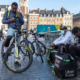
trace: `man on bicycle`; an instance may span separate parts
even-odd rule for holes
[[[3,21],[2,19],[3,24],[8,24],[8,31],[6,37],[7,35],[5,42],[4,47],[5,45],[4,49],[4,53],[5,55],[5,51],[6,52],[9,45],[10,41],[11,40],[13,35],[14,35],[16,27],[15,29],[15,27],[14,23],[16,23],[17,27],[19,27],[21,30],[21,25],[25,24],[24,23],[23,17],[21,13],[17,11],[18,7],[18,4],[15,2],[13,2],[11,6],[12,9],[10,11],[6,11],[3,17]],[[15,61],[14,65],[15,64],[20,65],[18,61]],[[4,59],[4,55],[3,56]]]

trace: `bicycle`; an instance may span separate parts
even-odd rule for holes
[[[18,40],[17,40],[17,37],[19,37],[21,35],[21,32],[20,29],[16,26],[16,24],[15,24],[16,28],[15,28],[15,33],[12,39],[12,43],[9,46],[8,50],[6,52],[4,57],[4,63],[5,65],[11,71],[15,73],[20,73],[23,72],[28,69],[31,65],[33,60],[33,57],[32,54],[30,50],[28,47],[26,47],[25,45],[22,45],[22,44],[18,44]],[[20,63],[21,62],[21,66],[16,66],[14,65],[15,59]],[[25,51],[25,54],[23,52],[21,52],[21,47],[23,47]],[[24,61],[23,63],[22,61]],[[24,64],[26,64],[26,66]],[[14,52],[14,53],[11,53]],[[26,54],[26,55],[25,54]],[[12,61],[12,62],[11,61]],[[22,68],[21,68],[22,67]]]
[[[44,44],[38,40],[38,38],[37,33],[32,33],[32,36],[33,34],[35,38],[33,42],[32,41],[32,45],[36,45],[36,48],[34,50],[36,51],[34,51],[36,55],[36,56],[40,56],[41,58],[42,63],[43,63],[43,59],[42,56],[46,54],[46,48]]]
[[[29,41],[27,37],[28,35],[26,31],[22,32],[26,35],[22,41],[19,43],[22,44],[28,47],[32,52],[33,55],[35,53],[34,50],[35,52],[33,44]],[[21,49],[21,50],[23,53],[25,52]]]

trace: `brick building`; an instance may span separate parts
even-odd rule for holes
[[[80,27],[80,13],[79,13],[75,15],[73,17],[73,27]]]
[[[71,26],[69,27],[73,28],[73,14],[69,14],[71,13],[62,7],[60,10],[56,10],[52,9],[54,10],[50,10],[44,9],[46,10],[40,10],[40,8],[36,9],[38,10],[33,10],[29,11],[28,20],[28,28],[31,29],[32,27],[32,29],[36,28],[38,24],[47,25],[61,25],[62,24],[64,26]],[[39,19],[36,19],[36,15],[38,18]]]

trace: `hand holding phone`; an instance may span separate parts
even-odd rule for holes
[[[10,22],[16,21],[17,19],[18,18],[14,18],[10,19]]]

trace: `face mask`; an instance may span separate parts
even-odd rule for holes
[[[61,33],[64,34],[64,31],[62,29]]]

